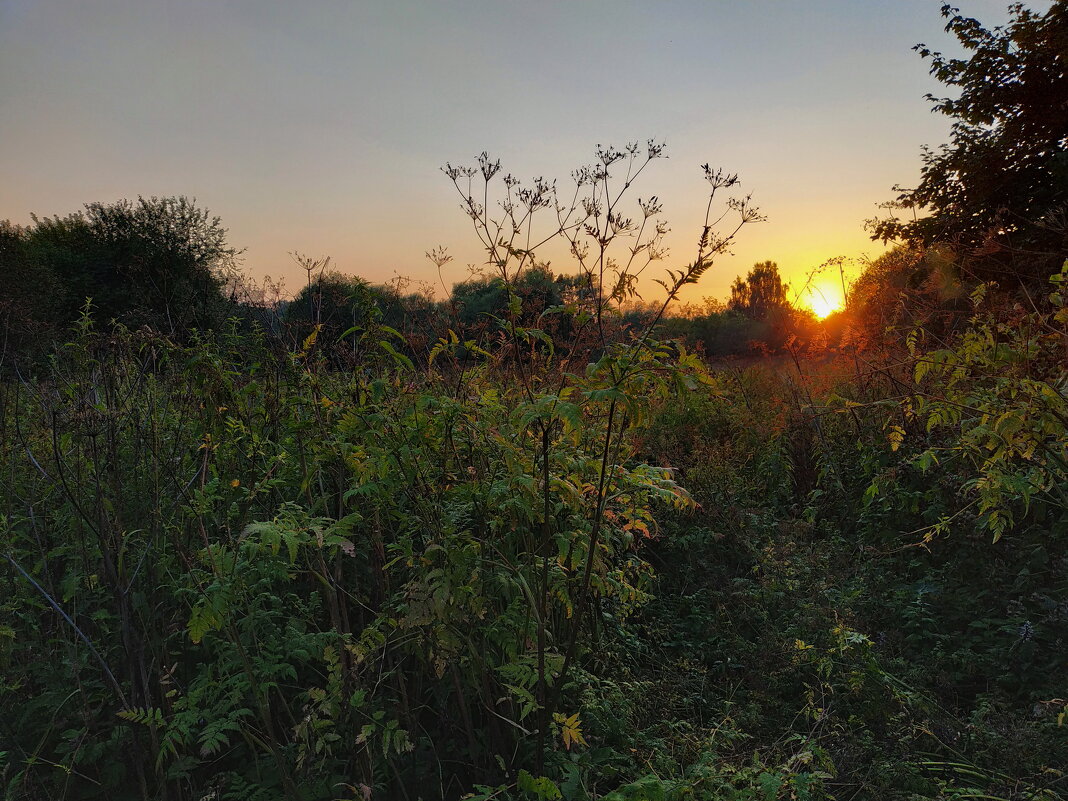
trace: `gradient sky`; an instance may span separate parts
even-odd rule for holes
[[[331,256],[335,267],[379,282],[398,274],[438,281],[423,252],[445,244],[456,259],[445,281],[463,280],[465,263],[483,260],[451,186],[438,168],[447,161],[464,164],[486,149],[520,178],[543,175],[567,184],[571,169],[591,159],[595,144],[654,138],[666,141],[670,158],[647,171],[634,193],[659,195],[674,234],[669,242],[678,265],[690,256],[704,209],[703,161],[735,171],[770,221],[747,229],[733,256],[723,259],[688,297],[725,296],[730,281],[757,261],[773,259],[793,282],[829,257],[879,255],[862,228],[897,183],[912,185],[919,175],[919,146],[945,141],[949,121],[931,113],[923,95],[941,90],[911,46],[920,41],[952,51],[936,0],[693,0],[632,2],[527,0],[271,2],[267,0],[0,0],[0,218],[27,224],[31,215],[66,214],[87,202],[185,193],[222,218],[251,275],[283,276],[293,292],[304,280],[290,252]],[[959,0],[962,11],[993,25],[1006,20],[1005,1]]]

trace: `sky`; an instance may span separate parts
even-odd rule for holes
[[[946,141],[950,121],[931,112],[925,93],[943,93],[911,46],[921,42],[952,52],[938,0],[645,0],[455,0],[310,0],[302,3],[265,0],[0,0],[0,218],[26,225],[36,215],[69,214],[88,202],[185,194],[222,219],[249,275],[282,277],[291,293],[305,281],[292,253],[330,257],[335,268],[380,283],[399,275],[439,283],[425,252],[444,245],[455,259],[442,275],[445,285],[467,278],[466,265],[485,261],[442,165],[472,162],[485,149],[517,177],[545,176],[567,187],[573,168],[591,161],[596,145],[664,140],[669,158],[652,164],[632,191],[636,196],[658,195],[672,230],[665,267],[682,267],[693,253],[707,198],[699,166],[707,162],[736,173],[768,220],[744,229],[731,255],[722,258],[685,299],[727,296],[730,282],[758,261],[773,260],[796,288],[815,267],[833,257],[873,258],[884,250],[862,227],[898,185],[911,186],[919,179],[921,145]],[[958,0],[961,11],[991,25],[1006,21],[1005,2]],[[832,296],[839,278],[816,280]],[[573,272],[566,259],[554,258],[552,269]]]

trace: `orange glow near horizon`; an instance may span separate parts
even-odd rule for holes
[[[799,300],[801,304],[808,307],[820,320],[843,308],[843,301],[841,288],[836,286],[831,282],[812,285]]]

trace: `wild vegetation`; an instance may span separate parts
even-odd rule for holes
[[[961,125],[941,157],[925,159],[923,188],[906,197],[938,223],[874,223],[873,233],[899,241],[851,286],[845,310],[822,323],[796,307],[773,262],[737,279],[725,304],[683,309],[678,297],[762,218],[732,173],[703,166],[710,202],[690,259],[661,271],[657,301],[637,279],[658,269],[666,229],[656,197],[635,198],[664,151],[660,143],[599,148],[566,195],[548,181],[518,182],[489,157],[443,170],[487,255],[487,272],[457,284],[445,301],[406,285],[374,286],[301,255],[307,285],[289,302],[238,278],[222,224],[184,198],[89,206],[80,214],[0,227],[5,345],[0,372],[0,784],[5,799],[783,799],[1060,799],[1068,797],[1068,232],[1062,221],[1066,120],[1038,108],[1068,83],[1059,47],[1068,10],[1060,1],[1042,16],[1014,6],[1012,25],[991,32],[947,7],[943,13],[972,59],[951,61],[925,51],[943,82],[964,87],[969,102],[938,101]],[[1032,153],[1029,114],[1051,130],[1018,195],[1036,194],[979,221],[967,210],[996,202],[967,178],[981,140]],[[564,242],[574,259],[572,275],[554,275],[539,256],[550,242]],[[1030,87],[1007,106],[1000,93],[1017,79]],[[1003,81],[983,86],[992,58]],[[427,255],[443,270],[450,259],[440,248]],[[954,180],[952,199],[932,189]]]

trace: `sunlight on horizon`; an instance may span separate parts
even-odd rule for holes
[[[833,313],[842,310],[844,303],[841,287],[827,281],[814,284],[807,289],[799,299],[799,303],[811,310],[820,319],[824,319]]]

